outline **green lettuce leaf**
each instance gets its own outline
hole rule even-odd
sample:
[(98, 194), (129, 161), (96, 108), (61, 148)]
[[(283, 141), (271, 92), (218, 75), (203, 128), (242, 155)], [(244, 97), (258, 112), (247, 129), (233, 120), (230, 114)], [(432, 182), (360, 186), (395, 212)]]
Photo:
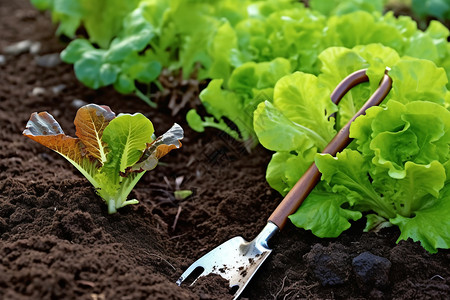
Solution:
[(385, 73), (387, 67), (390, 68), (393, 66), (401, 59), (397, 51), (391, 48), (384, 46), (381, 44), (368, 44), (354, 47), (353, 50), (366, 61), (365, 66), (367, 69), (366, 73), (369, 78), (370, 82), (370, 93), (374, 92), (378, 87), (381, 80)]
[(404, 164), (409, 161), (421, 164), (427, 164), (435, 160), (445, 162), (449, 157), (450, 129), (450, 112), (442, 106), (431, 102), (415, 101), (404, 105), (391, 99), (387, 104), (385, 109), (379, 108), (370, 108), (367, 112), (366, 116), (359, 118), (352, 124), (350, 136), (357, 138), (358, 148), (361, 152), (367, 155), (373, 155), (373, 164), (389, 169), (389, 175), (399, 179), (405, 176)]
[(32, 2), (39, 10), (52, 10), (52, 18), (55, 23), (60, 23), (56, 34), (63, 34), (69, 37), (74, 37), (76, 31), (80, 25), (83, 25), (89, 36), (90, 41), (99, 45), (103, 48), (107, 47), (112, 39), (120, 30), (122, 26), (122, 21), (128, 13), (132, 11), (136, 7), (140, 0), (123, 1), (119, 0), (100, 0), (96, 1), (82, 0), (59, 1), (57, 0), (33, 0)]
[(286, 195), (299, 179), (303, 173), (307, 170), (314, 161), (314, 157), (317, 152), (317, 148), (313, 147), (311, 148), (288, 152), (278, 152), (274, 153), (267, 167), (266, 175), (266, 179), (270, 186), (284, 196)]
[(420, 210), (416, 211), (413, 216), (409, 218), (399, 215), (389, 221), (400, 228), (401, 233), (397, 241), (406, 240), (410, 238), (414, 241), (418, 241), (425, 249), (431, 253), (436, 253), (438, 248), (445, 249), (449, 249), (450, 247), (450, 221), (448, 217), (450, 213), (450, 186), (448, 183), (442, 190), (437, 201), (434, 201), (432, 205)]
[(346, 149), (334, 157), (328, 154), (318, 154), (315, 159), (316, 164), (319, 170), (322, 174), (322, 179), (326, 181), (332, 188), (334, 192), (339, 192), (348, 198), (353, 200), (355, 204), (363, 211), (369, 210), (373, 210), (379, 215), (387, 218), (395, 216), (393, 208), (374, 190), (369, 177), (369, 165), (362, 155), (358, 151)]
[(324, 148), (333, 137), (336, 131), (333, 127), (334, 119), (330, 116), (336, 110), (336, 106), (330, 101), (328, 88), (318, 86), (318, 79), (313, 75), (297, 72), (279, 79), (275, 87), (273, 104), (268, 101), (260, 103), (254, 114), (253, 127), (261, 144), (268, 149), (274, 151), (280, 151), (274, 154), (266, 172), (266, 178), (271, 187), (285, 195), (312, 163), (316, 152)]
[(102, 78), (106, 77), (101, 76), (103, 63), (103, 59), (105, 54), (105, 50), (99, 50), (96, 49), (83, 53), (82, 58), (74, 63), (74, 67), (75, 73), (78, 80), (79, 80), (87, 86), (92, 88), (97, 89), (103, 86), (109, 82), (103, 82)]
[(429, 101), (443, 104), (447, 90), (446, 86), (448, 80), (444, 69), (438, 67), (432, 62), (427, 60), (411, 59), (404, 59), (393, 65), (389, 74), (393, 81), (391, 96), (394, 99), (403, 103), (418, 100)]
[(240, 132), (236, 132), (240, 137), (241, 140), (246, 140), (251, 139), (253, 130), (251, 124), (251, 119), (246, 117), (245, 114), (243, 96), (234, 92), (222, 89), (223, 79), (215, 79), (210, 82), (207, 88), (202, 91), (200, 95), (200, 99), (207, 110), (216, 120), (220, 120), (224, 117), (226, 117), (235, 124)]
[(254, 91), (262, 90), (268, 88), (273, 88), (280, 78), (291, 73), (291, 65), (289, 61), (283, 58), (277, 58), (272, 61), (260, 63), (249, 62), (242, 65), (234, 70), (228, 82), (228, 87), (230, 90), (251, 96), (255, 95)]
[[(439, 248), (448, 248), (450, 242), (448, 232), (449, 223), (444, 220), (449, 205), (448, 196), (449, 148), (450, 144), (449, 133), (450, 112), (441, 105), (426, 101), (415, 101), (404, 104), (391, 100), (383, 107), (371, 107), (366, 114), (357, 118), (350, 128), (350, 136), (357, 139), (357, 150), (346, 149), (334, 157), (328, 154), (316, 155), (315, 162), (322, 175), (322, 179), (328, 186), (323, 184), (317, 187), (313, 193), (330, 194), (327, 199), (337, 199), (332, 204), (335, 209), (326, 211), (319, 217), (340, 218), (340, 224), (345, 231), (345, 213), (335, 210), (343, 205), (348, 212), (368, 212), (366, 230), (377, 230), (390, 224), (399, 226), (401, 233), (399, 240), (413, 239), (420, 242), (425, 249), (433, 253)], [(312, 219), (307, 220), (314, 223), (310, 226), (304, 221), (307, 216), (318, 211), (322, 199), (312, 195), (305, 203), (291, 218), (296, 226), (312, 230), (317, 236), (325, 236), (330, 227), (320, 228)], [(335, 236), (340, 233), (333, 228), (332, 232)], [(336, 215), (327, 216), (331, 212)]]
[(330, 117), (337, 109), (330, 99), (330, 90), (319, 86), (317, 77), (313, 75), (300, 72), (296, 72), (291, 75), (286, 76), (280, 79), (276, 84), (274, 91), (274, 96), (273, 105), (277, 108), (289, 119), (293, 122), (307, 127), (317, 135), (317, 140), (321, 137), (322, 142), (319, 146), (320, 149), (324, 148), (328, 142), (335, 136), (334, 123), (334, 119)]
[(331, 192), (324, 189), (317, 189), (312, 191), (310, 195), (306, 198), (299, 209), (289, 217), (293, 224), (306, 230), (311, 230), (317, 237), (326, 238), (337, 237), (351, 226), (350, 220), (356, 221), (362, 217), (361, 212), (343, 208), (344, 205), (348, 205), (349, 199), (343, 195)]
[(318, 134), (309, 128), (293, 122), (289, 119), (279, 110), (274, 107), (269, 101), (260, 104), (255, 112), (254, 123), (254, 128), (258, 135), (258, 138), (261, 144), (266, 148), (273, 151), (288, 151), (308, 149), (316, 145), (320, 145), (322, 147), (326, 146), (326, 141)]
[[(112, 38), (119, 32), (122, 26), (122, 21), (128, 13), (132, 11), (141, 0), (131, 0), (127, 1), (115, 0), (99, 0), (95, 1), (85, 0), (80, 0), (83, 9), (82, 14), (83, 23), (89, 35), (91, 41), (98, 44), (102, 47), (107, 47)], [(61, 2), (70, 2), (68, 1), (58, 1)], [(100, 22), (101, 26), (98, 26)]]
[(108, 144), (110, 151), (108, 161), (104, 166), (104, 170), (111, 170), (110, 173), (116, 173), (125, 172), (125, 169), (135, 164), (142, 155), (147, 143), (154, 132), (153, 126), (150, 120), (140, 113), (133, 114), (135, 115), (122, 114), (117, 117), (108, 124), (103, 133), (103, 140)]
[(84, 39), (77, 39), (73, 41), (61, 52), (61, 58), (64, 62), (69, 63), (74, 63), (81, 59), (84, 53), (89, 51), (96, 50), (93, 46), (88, 40)]
[[(442, 230), (441, 226), (448, 227), (448, 222), (442, 225), (445, 213), (437, 212), (439, 208), (448, 210), (448, 199), (442, 200), (440, 192), (443, 187), (446, 176), (444, 168), (439, 162), (435, 161), (429, 165), (418, 165), (411, 162), (406, 163), (406, 177), (399, 180), (388, 176), (387, 173), (381, 174), (371, 174), (374, 181), (373, 185), (369, 180), (369, 170), (362, 160), (362, 156), (356, 151), (350, 150), (345, 150), (334, 158), (329, 155), (321, 155), (316, 157), (316, 163), (324, 178), (330, 185), (333, 191), (348, 201), (351, 200), (349, 211), (375, 211), (381, 219), (374, 221), (374, 217), (370, 218), (366, 230), (370, 230), (381, 223), (389, 222), (399, 226), (402, 233), (399, 240), (411, 238), (415, 241), (420, 241), (426, 250), (434, 253), (437, 247), (442, 248), (448, 247), (450, 241), (447, 230)], [(307, 229), (312, 229), (314, 234), (320, 236), (326, 229), (318, 229), (310, 225)], [(305, 228), (306, 224), (301, 222), (297, 223), (298, 219), (290, 218), (296, 225)], [(302, 206), (296, 214), (301, 215), (303, 209), (307, 210)], [(436, 218), (440, 221), (440, 226), (435, 226)], [(340, 205), (343, 201), (336, 201), (335, 205)], [(304, 214), (311, 213), (305, 210)]]
[[(244, 64), (233, 71), (226, 86), (223, 79), (214, 79), (208, 85), (200, 94), (200, 98), (208, 113), (213, 116), (202, 119), (195, 111), (190, 111), (187, 116), (187, 120), (189, 124), (194, 130), (203, 131), (205, 127), (214, 127), (226, 132), (236, 139), (244, 142), (250, 149), (256, 144), (257, 140), (253, 127), (253, 113), (258, 104), (266, 100), (271, 100), (273, 97), (273, 87), (279, 78), (290, 73), (291, 69), (290, 63), (285, 59), (279, 58), (270, 62), (258, 63), (250, 62)], [(225, 122), (224, 118), (236, 124), (237, 130)]]
[(159, 77), (162, 67), (161, 63), (155, 59), (157, 59), (152, 51), (146, 51), (142, 52), (155, 37), (157, 31), (154, 26), (147, 22), (142, 9), (138, 8), (125, 18), (122, 31), (112, 41), (108, 49), (97, 49), (90, 44), (87, 40), (79, 39), (72, 41), (66, 49), (61, 54), (62, 60), (69, 63), (74, 63), (75, 74), (79, 80), (89, 87), (95, 89), (112, 84), (120, 93), (127, 94), (134, 92), (150, 106), (156, 107), (156, 104), (149, 99), (146, 95), (136, 88), (135, 82), (148, 83), (155, 81)]
[(231, 50), (237, 47), (237, 38), (236, 33), (228, 22), (224, 22), (218, 29), (213, 39), (209, 50), (209, 54), (213, 59), (210, 68), (209, 66), (208, 78), (222, 78), (226, 81), (229, 77), (231, 73), (232, 69), (231, 62)]
[(378, 192), (384, 196), (384, 200), (387, 201), (393, 205), (397, 213), (405, 217), (411, 217), (414, 213), (427, 207), (433, 204), (438, 196), (440, 191), (444, 186), (446, 175), (445, 169), (442, 164), (437, 161), (433, 161), (428, 165), (418, 164), (408, 161), (405, 165), (405, 177), (400, 179), (391, 177), (387, 172), (382, 172), (378, 171), (377, 173), (372, 172), (373, 186)]
[(383, 22), (383, 19), (380, 14), (374, 13), (370, 13), (363, 11), (358, 11), (353, 13), (340, 16), (332, 16), (328, 19), (327, 28), (328, 32), (326, 38), (327, 44), (330, 46), (342, 46), (350, 48), (360, 45), (365, 45), (373, 43), (380, 43), (396, 50), (400, 50), (404, 47), (405, 41), (401, 31), (396, 28), (395, 24), (388, 22)]

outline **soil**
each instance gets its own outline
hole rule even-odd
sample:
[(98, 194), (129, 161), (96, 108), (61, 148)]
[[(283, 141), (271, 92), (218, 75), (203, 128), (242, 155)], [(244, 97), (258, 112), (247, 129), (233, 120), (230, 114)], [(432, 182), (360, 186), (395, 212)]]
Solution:
[[(153, 110), (136, 97), (117, 94), (112, 88), (91, 91), (76, 80), (71, 66), (61, 63), (49, 68), (37, 65), (37, 57), (60, 52), (66, 45), (54, 36), (55, 29), (48, 14), (36, 12), (26, 0), (16, 1), (0, 0), (0, 49), (25, 39), (40, 43), (39, 51), (11, 55), (3, 54), (4, 61), (0, 66), (0, 299), (230, 299), (226, 282), (216, 276), (203, 278), (192, 287), (178, 287), (175, 282), (182, 272), (196, 259), (227, 239), (239, 235), (250, 240), (261, 230), (271, 212), (282, 198), (266, 184), (264, 175), (271, 153), (259, 146), (249, 153), (240, 145), (218, 131), (208, 130), (201, 134), (191, 131), (184, 120), (184, 110), (174, 116), (162, 96), (159, 111)], [(450, 295), (450, 251), (444, 250), (432, 255), (410, 240), (395, 244), (400, 232), (394, 228), (383, 229), (380, 233), (363, 233), (363, 221), (359, 221), (337, 239), (320, 239), (289, 224), (286, 229), (272, 240), (273, 252), (252, 280), (243, 295), (244, 299), (448, 299)], [(67, 134), (74, 134), (73, 120), (79, 100), (110, 106), (114, 112), (142, 112), (151, 119), (158, 133), (164, 132), (176, 121), (186, 130), (182, 149), (170, 153), (157, 168), (143, 177), (130, 196), (139, 199), (141, 203), (120, 209), (117, 214), (108, 215), (106, 206), (79, 172), (57, 154), (20, 135), (30, 115), (33, 111), (47, 111), (55, 116)], [(365, 257), (376, 257), (372, 263), (383, 262), (370, 277), (361, 278), (361, 270), (356, 270), (355, 258), (366, 251)], [(192, 96), (188, 102), (196, 103), (198, 87), (192, 89), (190, 84), (174, 84), (166, 96), (182, 94), (186, 88)], [(174, 190), (190, 189), (195, 193), (186, 199), (176, 200)]]

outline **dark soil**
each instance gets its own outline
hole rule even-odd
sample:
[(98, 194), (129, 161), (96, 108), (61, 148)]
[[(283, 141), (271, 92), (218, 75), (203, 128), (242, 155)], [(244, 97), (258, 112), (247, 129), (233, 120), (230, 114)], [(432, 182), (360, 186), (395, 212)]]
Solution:
[[(260, 231), (281, 197), (266, 184), (264, 177), (270, 153), (258, 146), (250, 155), (238, 144), (217, 131), (211, 130), (199, 135), (188, 128), (181, 113), (173, 117), (163, 102), (160, 113), (151, 109), (136, 97), (119, 95), (112, 89), (91, 90), (81, 85), (74, 76), (71, 65), (59, 64), (51, 69), (36, 65), (36, 57), (61, 51), (65, 45), (54, 36), (54, 28), (48, 15), (35, 11), (26, 0), (16, 1), (0, 0), (0, 49), (26, 39), (42, 44), (37, 54), (4, 55), (5, 61), (0, 66), (0, 299), (230, 299), (225, 282), (215, 277), (204, 278), (192, 288), (179, 287), (174, 283), (179, 276), (194, 260), (219, 244), (236, 235), (251, 239)], [(273, 252), (244, 292), (243, 297), (250, 299), (450, 299), (449, 250), (430, 255), (412, 241), (395, 243), (399, 233), (395, 228), (385, 229), (378, 233), (362, 233), (363, 222), (356, 222), (352, 228), (336, 239), (320, 239), (289, 224), (285, 230), (272, 241)], [(165, 132), (175, 120), (184, 127), (186, 135), (182, 149), (170, 153), (158, 167), (144, 176), (130, 196), (141, 200), (140, 204), (123, 208), (116, 214), (108, 216), (106, 206), (87, 181), (61, 156), (20, 135), (30, 115), (33, 111), (47, 111), (54, 115), (68, 134), (74, 134), (73, 121), (76, 111), (76, 99), (110, 106), (114, 112), (142, 112), (152, 120), (158, 133)], [(356, 270), (362, 258), (375, 257), (368, 265), (375, 265), (369, 277), (362, 276), (367, 270)], [(194, 190), (194, 195), (183, 200), (176, 200), (173, 193), (177, 189)], [(192, 94), (191, 102), (195, 103), (196, 89), (189, 89)], [(59, 92), (51, 89), (62, 84), (65, 88)], [(175, 85), (173, 93), (180, 94), (180, 86)], [(355, 260), (361, 254), (368, 251), (374, 255), (366, 254)]]

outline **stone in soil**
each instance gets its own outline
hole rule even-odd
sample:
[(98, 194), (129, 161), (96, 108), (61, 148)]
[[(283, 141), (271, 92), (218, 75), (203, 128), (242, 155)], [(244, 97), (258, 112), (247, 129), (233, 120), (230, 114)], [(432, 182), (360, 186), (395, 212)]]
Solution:
[(334, 243), (329, 246), (325, 247), (320, 244), (317, 244), (312, 247), (311, 251), (304, 256), (309, 270), (320, 282), (322, 286), (334, 286), (346, 283), (351, 272), (349, 251), (341, 244)]
[(82, 107), (83, 106), (89, 104), (85, 101), (80, 99), (75, 99), (71, 102), (71, 106), (76, 109), (78, 109)]
[(39, 53), (42, 47), (42, 44), (39, 42), (33, 42), (35, 43), (31, 43), (33, 44), (31, 45), (29, 50), (30, 54), (34, 54), (35, 55)]
[(17, 55), (28, 52), (33, 43), (31, 40), (24, 40), (10, 45), (3, 48), (3, 53), (11, 55)]
[(35, 61), (37, 65), (41, 67), (52, 68), (60, 64), (61, 62), (60, 56), (59, 53), (51, 53), (53, 54), (48, 54), (40, 56), (35, 57)]
[(64, 84), (59, 84), (57, 85), (52, 87), (51, 89), (52, 91), (55, 95), (59, 95), (66, 87), (66, 85)]
[(389, 283), (389, 273), (391, 266), (391, 262), (387, 259), (383, 257), (377, 256), (368, 251), (362, 253), (353, 259), (352, 264), (358, 286), (363, 290), (369, 290), (374, 287), (379, 289), (383, 289), (387, 287)]
[(39, 87), (34, 87), (31, 92), (31, 95), (36, 96), (41, 96), (45, 94), (46, 92), (45, 88)]

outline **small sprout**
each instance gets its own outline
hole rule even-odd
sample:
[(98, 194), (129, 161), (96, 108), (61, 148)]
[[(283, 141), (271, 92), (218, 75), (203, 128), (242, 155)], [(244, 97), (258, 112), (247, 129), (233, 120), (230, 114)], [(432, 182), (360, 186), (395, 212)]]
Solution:
[(183, 200), (192, 195), (193, 193), (193, 191), (189, 190), (176, 190), (178, 191), (174, 191), (174, 195), (176, 200)]

